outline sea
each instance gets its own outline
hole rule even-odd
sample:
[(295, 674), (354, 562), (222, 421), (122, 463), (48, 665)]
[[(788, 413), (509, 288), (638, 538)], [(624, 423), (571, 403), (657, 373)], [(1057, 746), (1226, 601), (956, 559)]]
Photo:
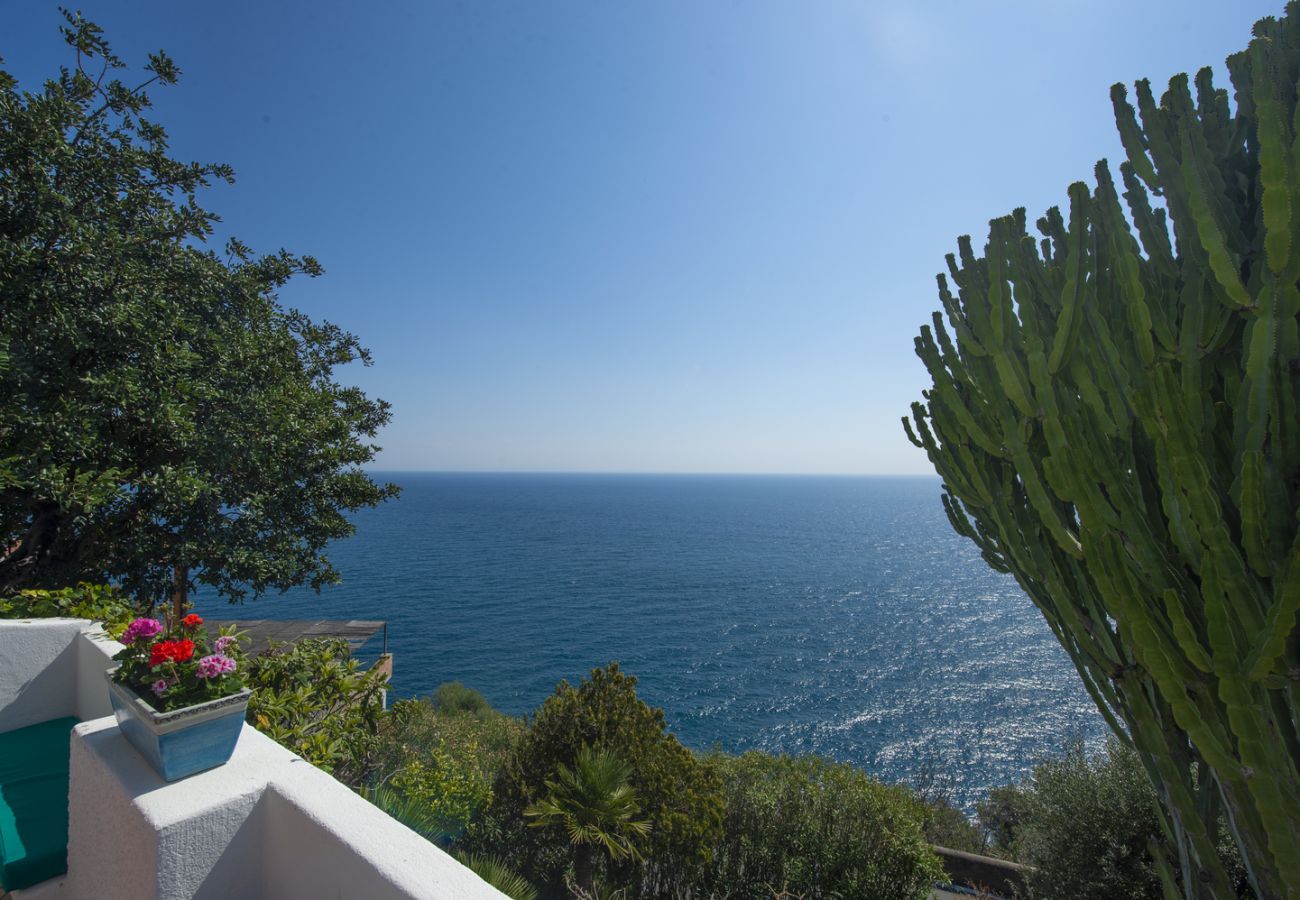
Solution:
[[(401, 486), (401, 498), (355, 514), (356, 534), (328, 549), (344, 581), (317, 594), (306, 589), (268, 595), (235, 609), (207, 598), (199, 611), (228, 618), (384, 619), (394, 663), (393, 697), (427, 696), (442, 682), (461, 681), (508, 714), (525, 714), (537, 707), (562, 679), (576, 685), (591, 669), (613, 661), (638, 678), (639, 696), (664, 711), (670, 731), (690, 747), (819, 754), (858, 766), (887, 782), (928, 783), (969, 811), (989, 788), (1025, 777), (1037, 760), (1063, 751), (1071, 741), (1099, 744), (1106, 729), (1071, 663), (1034, 606), (1011, 577), (991, 571), (972, 544), (952, 531), (941, 506), (938, 478), (916, 477), (386, 473), (374, 476)], [(381, 649), (378, 635), (359, 655), (372, 659)]]

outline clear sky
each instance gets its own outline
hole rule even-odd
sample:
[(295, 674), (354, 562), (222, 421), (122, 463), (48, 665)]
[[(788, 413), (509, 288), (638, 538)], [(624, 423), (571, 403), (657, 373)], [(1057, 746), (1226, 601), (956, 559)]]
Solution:
[[(383, 433), (380, 469), (859, 473), (926, 473), (929, 462), (904, 439), (899, 420), (929, 380), (912, 352), (912, 336), (938, 305), (933, 278), (960, 233), (984, 236), (988, 220), (1022, 204), (1036, 217), (1101, 158), (1119, 156), (1107, 88), (1145, 76), (1162, 86), (1171, 74), (1215, 63), (1246, 44), (1254, 19), (1283, 11), (1281, 0), (1020, 0), (884, 2), (693, 0), (494, 2), (182, 2), (86, 0), (82, 6), (129, 63), (143, 64), (145, 51), (164, 48), (184, 70), (180, 86), (155, 92), (156, 119), (169, 128), (176, 157), (232, 163), (239, 181), (205, 196), (232, 232), (258, 250), (289, 249), (318, 256), (327, 275), (293, 284), (281, 299), (360, 334), (377, 359), (373, 368), (345, 370), (343, 377), (394, 403), (394, 423)], [(0, 0), (0, 56), (27, 88), (68, 62), (56, 2)]]

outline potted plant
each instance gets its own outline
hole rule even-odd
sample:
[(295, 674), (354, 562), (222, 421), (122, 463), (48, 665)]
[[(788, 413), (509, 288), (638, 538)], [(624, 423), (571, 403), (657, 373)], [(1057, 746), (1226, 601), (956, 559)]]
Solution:
[(121, 664), (108, 672), (110, 697), (119, 727), (129, 741), (164, 779), (171, 782), (228, 762), (238, 740), (251, 692), (244, 686), (241, 675), (242, 656), (237, 635), (232, 632), (210, 641), (201, 616), (190, 614), (178, 619), (174, 615), (166, 625), (154, 618), (136, 618), (120, 638), (125, 647), (114, 657)]

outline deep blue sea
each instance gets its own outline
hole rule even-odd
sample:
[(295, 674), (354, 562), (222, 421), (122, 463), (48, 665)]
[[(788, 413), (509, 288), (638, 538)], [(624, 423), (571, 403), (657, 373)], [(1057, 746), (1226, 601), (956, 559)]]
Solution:
[(939, 764), (967, 808), (984, 790), (1023, 775), (1035, 759), (1056, 751), (1074, 735), (1097, 741), (1104, 728), (1072, 666), (1031, 603), (1010, 577), (990, 571), (971, 544), (952, 532), (940, 505), (937, 478), (747, 476), (427, 474), (385, 474), (403, 488), (401, 499), (356, 515), (357, 534), (329, 551), (345, 582), (318, 595), (306, 590), (265, 597), (238, 610), (201, 603), (204, 613), (259, 618), (385, 619), (395, 660), (394, 693), (422, 695), (453, 679), (479, 689), (498, 709), (519, 715), (536, 707), (562, 678), (575, 683), (591, 668), (615, 660), (638, 678), (641, 697), (664, 710), (671, 728), (687, 746), (817, 753), (856, 764), (888, 781), (910, 780), (927, 761)]

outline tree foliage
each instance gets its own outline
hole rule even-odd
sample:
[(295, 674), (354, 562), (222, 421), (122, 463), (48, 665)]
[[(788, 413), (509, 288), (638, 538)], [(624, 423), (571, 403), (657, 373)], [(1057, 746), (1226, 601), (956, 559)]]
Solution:
[(947, 262), (951, 277), (938, 279), (943, 309), (916, 342), (935, 383), (904, 424), (944, 478), (944, 504), (954, 528), (975, 542), (994, 569), (1012, 573), (1048, 621), (1116, 735), (1133, 744), (1158, 793), (1175, 858), (1158, 860), (1170, 890), (1177, 880), (1188, 897), (1231, 897), (1230, 878), (1216, 854), (1214, 832), (1222, 808), (1241, 847), (1255, 891), (1262, 897), (1300, 896), (1300, 519), (1300, 104), (1300, 7), (1292, 3), (1284, 20), (1262, 19), (1247, 50), (1228, 58), (1236, 109), (1206, 67), (1194, 79), (1176, 75), (1158, 103), (1148, 81), (1136, 82), (1136, 110), (1121, 84), (1111, 94), (1127, 159), (1120, 166), (1124, 204), (1106, 162), (1096, 166), (1096, 188), (1072, 184), (1068, 216), (1053, 208), (1037, 222), (1040, 240), (1028, 234), (1024, 209), (992, 221), (982, 257), (965, 236)]
[(347, 643), (340, 639), (308, 639), (289, 644), (274, 644), (269, 651), (249, 658), (245, 683), (254, 690), (247, 711), (248, 723), (343, 782), (356, 787), (365, 783), (374, 768), (379, 747), (379, 731), (387, 680), (379, 670), (364, 670), (350, 654)]
[(118, 639), (138, 613), (135, 607), (112, 586), (82, 583), (75, 586), (58, 589), (24, 589), (0, 598), (0, 618), (18, 619), (59, 617), (82, 618), (100, 622), (107, 634)]
[(562, 825), (576, 851), (575, 879), (581, 890), (590, 891), (594, 888), (593, 850), (601, 852), (614, 861), (626, 859), (642, 860), (641, 845), (651, 829), (649, 822), (640, 818), (641, 805), (629, 783), (631, 768), (611, 751), (583, 746), (579, 751), (572, 769), (562, 764), (557, 768), (554, 778), (545, 781), (546, 793), (523, 811), (536, 827)]
[(612, 751), (630, 767), (629, 784), (639, 799), (642, 815), (652, 828), (644, 846), (644, 861), (623, 861), (614, 881), (632, 886), (647, 896), (665, 896), (677, 883), (688, 883), (707, 859), (721, 832), (722, 800), (718, 776), (667, 732), (662, 710), (651, 708), (636, 696), (636, 679), (621, 672), (616, 662), (594, 671), (576, 688), (562, 681), (532, 716), (529, 727), (496, 779), (492, 804), (486, 815), (470, 831), (468, 846), (507, 855), (536, 883), (558, 884), (569, 861), (567, 834), (556, 827), (533, 829), (525, 827), (524, 810), (547, 794), (547, 780), (553, 780), (562, 765), (572, 770), (583, 747)]
[[(449, 709), (426, 700), (399, 700), (381, 722), (374, 777), (403, 797), (421, 805), (432, 825), (424, 833), (444, 846), (456, 840), (491, 801), (493, 781), (524, 730), (522, 720), (504, 715), (485, 704), (471, 713), (454, 704)], [(456, 697), (482, 696), (465, 687)]]
[[(1113, 737), (1101, 752), (1088, 754), (1081, 741), (1071, 743), (1063, 754), (1040, 761), (1026, 781), (994, 789), (979, 808), (980, 819), (994, 843), (993, 851), (1032, 867), (1026, 874), (1033, 896), (1051, 900), (1155, 900), (1165, 896), (1157, 858), (1170, 850), (1160, 827), (1157, 795), (1135, 750)], [(1252, 897), (1240, 860), (1225, 823), (1218, 823), (1217, 846), (1236, 896)]]
[(925, 839), (921, 828), (928, 811), (906, 788), (883, 785), (855, 768), (812, 756), (796, 757), (750, 752), (737, 757), (714, 755), (709, 764), (721, 775), (725, 800), (724, 833), (709, 867), (704, 896), (769, 897), (781, 892), (814, 900), (818, 898), (859, 897), (877, 900), (919, 900), (929, 896), (934, 883), (943, 880), (943, 869)]
[(492, 711), (492, 707), (481, 693), (474, 689), (467, 687), (457, 680), (439, 685), (431, 699), (433, 708), (439, 712), (447, 714), (464, 713), (480, 714)]
[(177, 563), (228, 597), (338, 580), (321, 549), (354, 530), (344, 514), (394, 495), (395, 487), (373, 483), (360, 469), (377, 451), (372, 439), (389, 418), (389, 406), (335, 380), (335, 368), (370, 358), (354, 335), (279, 304), (276, 292), (295, 274), (320, 275), (317, 260), (282, 251), (259, 257), (233, 237), (221, 255), (206, 245), (218, 216), (200, 206), (196, 195), (213, 181), (234, 181), (230, 166), (173, 161), (164, 129), (149, 118), (149, 87), (175, 84), (181, 72), (165, 53), (150, 54), (143, 83), (131, 88), (116, 76), (124, 68), (95, 24), (69, 13), (64, 33), (76, 61), (36, 92), (20, 91), (14, 78), (0, 71), (0, 394), (0, 593), (21, 588), (58, 588), (81, 581), (118, 583), (136, 595), (155, 600), (168, 589)]

